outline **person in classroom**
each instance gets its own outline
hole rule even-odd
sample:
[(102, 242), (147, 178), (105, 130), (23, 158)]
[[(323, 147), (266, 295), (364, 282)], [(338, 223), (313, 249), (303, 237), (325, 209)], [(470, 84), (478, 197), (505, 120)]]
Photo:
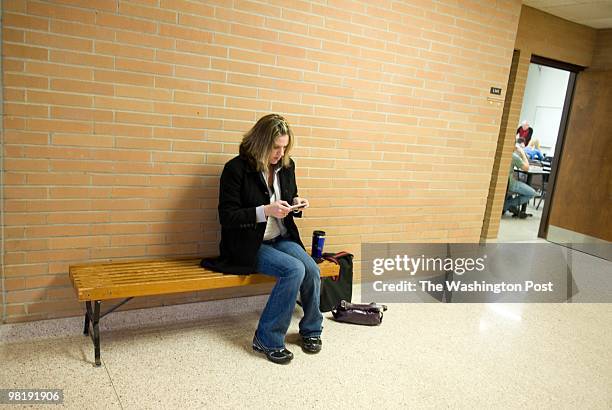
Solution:
[(530, 143), (533, 133), (533, 129), (529, 124), (528, 120), (523, 120), (521, 124), (517, 129), (516, 138), (523, 138), (525, 142), (525, 145), (528, 145)]
[(514, 168), (525, 171), (529, 171), (529, 161), (523, 149), (524, 145), (522, 138), (519, 138), (512, 156), (509, 172), (509, 176), (507, 194), (502, 213), (502, 215), (509, 211), (517, 218), (524, 219), (532, 215), (520, 210), (521, 205), (529, 202), (536, 194), (535, 190), (527, 184), (518, 180), (515, 175)]
[(529, 160), (537, 160), (542, 161), (540, 160), (544, 159), (544, 155), (541, 150), (540, 143), (539, 139), (535, 138), (530, 141), (528, 145), (524, 150)]

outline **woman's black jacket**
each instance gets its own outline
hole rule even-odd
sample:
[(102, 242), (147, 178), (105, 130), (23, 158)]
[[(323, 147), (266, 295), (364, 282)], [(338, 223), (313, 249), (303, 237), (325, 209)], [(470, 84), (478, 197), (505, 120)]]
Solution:
[[(269, 204), (270, 198), (268, 186), (262, 174), (242, 156), (236, 156), (225, 164), (220, 181), (218, 210), (221, 227), (220, 258), (214, 259), (203, 259), (202, 266), (225, 273), (242, 274), (248, 274), (256, 272), (256, 255), (262, 243), (266, 226), (266, 222), (256, 223), (256, 207)], [(298, 195), (295, 177), (295, 163), (290, 159), (290, 166), (281, 168), (278, 172), (279, 183), (281, 192), (281, 199), (291, 204)], [(291, 212), (282, 220), (287, 230), (288, 239), (295, 241), (303, 247), (296, 224), (293, 219), (295, 215), (301, 218), (301, 213), (297, 214)]]

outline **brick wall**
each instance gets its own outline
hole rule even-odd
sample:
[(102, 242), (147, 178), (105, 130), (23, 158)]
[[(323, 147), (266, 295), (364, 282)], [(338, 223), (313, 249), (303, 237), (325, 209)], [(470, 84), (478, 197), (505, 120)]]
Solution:
[[(297, 133), (295, 154), (301, 195), (310, 199), (312, 206), (299, 224), (303, 237), (309, 237), (314, 228), (328, 231), (328, 250), (349, 250), (359, 255), (362, 241), (479, 241), (503, 107), (487, 104), (488, 87), (506, 87), (520, 10), (520, 1), (379, 1), (293, 1), (79, 0), (34, 1), (4, 0), (3, 11), (4, 168), (3, 175), (5, 321), (11, 322), (77, 314), (79, 310), (66, 275), (70, 262), (178, 255), (208, 255), (216, 253), (219, 233), (216, 215), (218, 180), (222, 164), (236, 154), (241, 135), (262, 115), (271, 112), (285, 113)], [(173, 297), (173, 303), (207, 296), (198, 294)], [(142, 305), (166, 303), (153, 298)]]
[[(513, 145), (513, 139), (504, 137), (509, 132), (508, 128), (515, 129), (514, 122), (509, 121), (510, 118), (514, 118), (519, 116), (521, 107), (517, 102), (523, 98), (515, 98), (515, 93), (524, 94), (524, 88), (516, 87), (517, 81), (524, 84), (527, 73), (524, 68), (529, 66), (521, 64), (521, 54), (519, 50), (515, 50), (512, 61), (504, 104), (499, 133), (500, 137), (497, 143), (494, 162), (489, 188), (489, 198), (485, 209), (484, 220), (482, 228), (481, 239), (486, 240), (489, 236), (489, 230), (495, 230), (495, 238), (499, 229), (500, 218), (492, 217), (493, 212), (501, 212), (505, 198), (505, 192), (507, 188), (507, 170), (510, 165), (510, 160), (507, 154), (508, 144)], [(519, 67), (524, 69), (519, 72)]]
[(531, 56), (535, 55), (577, 65), (588, 67), (591, 63), (595, 47), (596, 33), (595, 29), (565, 20), (523, 5), (521, 12), (515, 46), (520, 54), (515, 82), (511, 85), (512, 100), (506, 102), (506, 107), (508, 111), (507, 122), (507, 127), (503, 128), (498, 143), (498, 150), (502, 155), (493, 168), (492, 179), (497, 181), (496, 188), (489, 199), (490, 205), (486, 212), (483, 233), (483, 238), (494, 239), (498, 235), (501, 211), (503, 206), (506, 185), (517, 128), (521, 120), (520, 115)]

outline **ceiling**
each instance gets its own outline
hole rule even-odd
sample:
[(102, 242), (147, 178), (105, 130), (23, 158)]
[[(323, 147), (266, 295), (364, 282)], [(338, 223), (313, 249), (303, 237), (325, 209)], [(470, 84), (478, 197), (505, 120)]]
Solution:
[(597, 1), (591, 0), (523, 0), (523, 4), (562, 18), (571, 21), (598, 29), (612, 28), (612, 0), (601, 0)]

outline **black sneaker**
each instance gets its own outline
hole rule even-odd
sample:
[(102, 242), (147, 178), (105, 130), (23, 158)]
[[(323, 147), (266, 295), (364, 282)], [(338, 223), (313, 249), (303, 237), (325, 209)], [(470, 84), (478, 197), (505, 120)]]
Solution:
[(314, 337), (302, 337), (302, 350), (307, 353), (314, 354), (315, 354), (321, 351), (322, 347), (322, 342), (321, 337), (318, 336)]
[(285, 364), (290, 362), (293, 358), (293, 353), (288, 350), (284, 348), (278, 349), (269, 349), (264, 347), (259, 341), (256, 334), (253, 339), (252, 346), (253, 350), (258, 353), (264, 353), (268, 360), (278, 364)]

